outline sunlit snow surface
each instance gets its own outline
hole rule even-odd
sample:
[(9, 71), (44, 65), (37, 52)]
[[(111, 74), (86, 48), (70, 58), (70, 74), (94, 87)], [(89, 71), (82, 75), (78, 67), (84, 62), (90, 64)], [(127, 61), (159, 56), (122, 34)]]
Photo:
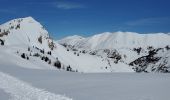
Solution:
[[(0, 98), (2, 100), (9, 100), (7, 99), (14, 100), (71, 100), (68, 98), (72, 98), (74, 100), (168, 100), (170, 91), (170, 74), (147, 74), (125, 73), (100, 73), (90, 74), (66, 72), (53, 69), (45, 68), (50, 66), (44, 66), (40, 65), (32, 66), (31, 63), (26, 60), (21, 60), (21, 58), (16, 56), (17, 57), (8, 55), (8, 51), (3, 51), (1, 48), (0, 53), (0, 95), (2, 95)], [(22, 62), (23, 63), (19, 65), (13, 62), (14, 59)]]
[[(23, 18), (15, 19), (1, 25), (0, 24), (0, 28), (2, 31), (9, 31), (8, 35), (4, 35), (3, 37), (0, 37), (0, 39), (4, 40), (8, 50), (6, 51), (11, 54), (8, 54), (9, 55), (17, 56), (13, 54), (16, 53), (18, 51), (21, 53), (27, 53), (29, 56), (30, 52), (27, 50), (29, 46), (36, 54), (37, 50), (35, 50), (36, 47), (42, 50), (45, 50), (45, 52), (50, 51), (49, 44), (50, 41), (53, 41), (55, 44), (54, 48), (52, 52), (51, 60), (58, 58), (61, 63), (66, 67), (70, 65), (74, 70), (78, 70), (80, 72), (86, 72), (90, 73), (95, 72), (134, 72), (134, 70), (130, 67), (123, 63), (114, 64), (112, 60), (111, 65), (112, 66), (109, 65), (107, 60), (100, 57), (89, 55), (91, 54), (79, 54), (79, 56), (75, 55), (73, 51), (68, 52), (67, 49), (62, 46), (56, 42), (50, 39), (48, 32), (41, 24), (31, 17), (25, 17), (27, 18)], [(44, 70), (50, 67), (43, 67), (44, 66), (50, 66), (44, 63), (39, 63), (38, 58), (36, 59), (32, 57), (31, 58), (30, 60), (35, 60), (30, 63), (26, 62), (23, 64), (30, 64), (28, 65), (32, 68), (39, 69), (43, 69), (39, 67), (39, 66), (43, 65), (42, 66)], [(20, 59), (21, 62), (17, 62), (19, 61), (15, 59), (12, 59), (12, 62), (15, 63), (20, 66), (25, 67), (27, 66), (22, 66), (23, 59)], [(38, 40), (38, 38), (42, 36), (42, 42), (41, 44)], [(20, 24), (20, 28), (16, 29), (15, 27)], [(74, 37), (81, 38), (81, 37), (74, 36)], [(14, 27), (12, 30), (11, 27)], [(11, 52), (11, 50), (13, 50), (12, 53)], [(38, 66), (34, 66), (36, 65), (40, 65)], [(3, 50), (5, 48), (4, 46)], [(106, 68), (107, 66), (107, 70)]]
[(58, 41), (58, 43), (63, 44), (65, 43), (71, 45), (75, 46), (77, 48), (90, 49), (94, 50), (101, 49), (113, 49), (130, 48), (134, 48), (138, 47), (147, 48), (149, 46), (158, 47), (162, 47), (168, 45), (169, 45), (170, 41), (170, 36), (168, 34), (162, 33), (155, 33), (141, 34), (133, 32), (112, 32), (114, 33), (109, 32), (105, 32), (105, 33), (98, 34), (90, 37), (84, 38), (80, 36), (70, 36), (62, 39)]
[[(48, 32), (44, 29), (42, 25), (30, 17), (28, 17), (23, 19), (20, 23), (21, 26), (20, 29), (11, 29), (9, 34), (0, 38), (5, 41), (5, 45), (0, 47), (0, 100), (72, 100), (70, 99), (77, 100), (169, 100), (170, 86), (170, 74), (143, 74), (145, 73), (138, 74), (134, 73), (133, 69), (127, 65), (123, 63), (113, 64), (112, 62), (112, 67), (105, 69), (106, 66), (108, 66), (108, 62), (99, 57), (86, 54), (74, 55), (73, 51), (68, 52), (66, 48), (57, 43), (50, 57), (52, 60), (56, 60), (56, 57), (66, 66), (70, 65), (73, 69), (77, 69), (81, 73), (66, 72), (62, 70), (58, 70), (52, 66), (38, 58), (29, 55), (30, 60), (22, 59), (20, 54), (23, 53), (29, 54), (28, 47), (30, 47), (33, 53), (38, 52), (38, 50), (32, 47), (37, 47), (46, 51), (52, 50), (49, 47), (49, 42), (52, 41), (49, 37)], [(152, 44), (156, 46), (169, 44), (169, 37), (167, 35), (160, 33), (156, 36), (152, 38), (152, 35), (146, 36), (141, 36), (144, 38), (140, 38), (137, 34), (132, 36), (132, 33), (123, 34), (122, 31), (114, 34), (107, 33), (96, 35), (93, 37), (85, 38), (77, 36), (73, 36), (74, 40), (70, 43), (78, 42), (77, 46), (82, 45), (86, 48), (95, 49), (100, 49), (104, 47), (109, 48), (114, 44), (116, 48), (126, 47), (131, 46), (144, 46), (145, 48), (145, 43)], [(0, 26), (4, 30), (9, 30), (12, 26), (16, 26), (21, 19), (17, 19), (8, 22)], [(124, 51), (127, 49), (119, 51), (129, 55), (126, 61), (129, 62), (136, 59), (136, 55), (130, 51)], [(38, 42), (38, 38), (42, 36), (42, 43)], [(105, 72), (120, 72), (118, 73), (103, 73)], [(108, 42), (113, 39), (116, 41)], [(149, 41), (148, 38), (151, 38), (152, 41)], [(163, 36), (161, 37), (159, 41), (159, 36)], [(126, 72), (133, 72), (131, 73), (124, 73)], [(169, 58), (169, 52), (167, 55)], [(121, 43), (115, 42), (117, 41)]]

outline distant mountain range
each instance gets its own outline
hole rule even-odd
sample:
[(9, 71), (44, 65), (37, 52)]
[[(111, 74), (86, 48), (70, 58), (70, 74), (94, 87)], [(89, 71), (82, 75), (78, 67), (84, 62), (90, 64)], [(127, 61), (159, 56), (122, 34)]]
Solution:
[(85, 38), (80, 36), (73, 36), (67, 37), (61, 40), (59, 40), (59, 43), (63, 44), (65, 43), (67, 44), (76, 46), (77, 48), (94, 49), (94, 50), (99, 49), (112, 49), (129, 48), (135, 48), (140, 47), (147, 48), (148, 46), (152, 46), (156, 48), (161, 47), (163, 47), (170, 44), (170, 36), (168, 34), (162, 33), (143, 34), (142, 34), (131, 32), (116, 32), (114, 33), (106, 32), (104, 33), (99, 34), (89, 37)]
[[(145, 34), (141, 34), (130, 32), (117, 32), (113, 33), (107, 32), (100, 34), (95, 35), (87, 38), (75, 35), (76, 36), (70, 36), (58, 41), (53, 40), (50, 36), (47, 30), (38, 22), (34, 18), (30, 17), (15, 19), (1, 25), (0, 26), (0, 53), (11, 57), (11, 61), (9, 58), (9, 63), (16, 58), (18, 63), (24, 62), (30, 64), (30, 67), (46, 69), (56, 68), (62, 70), (70, 71), (75, 72), (88, 72), (86, 73), (93, 72), (161, 72), (165, 73), (170, 72), (170, 36), (168, 32), (167, 34), (161, 33)], [(36, 65), (41, 65), (41, 67), (36, 67)], [(20, 66), (24, 67), (24, 63)]]

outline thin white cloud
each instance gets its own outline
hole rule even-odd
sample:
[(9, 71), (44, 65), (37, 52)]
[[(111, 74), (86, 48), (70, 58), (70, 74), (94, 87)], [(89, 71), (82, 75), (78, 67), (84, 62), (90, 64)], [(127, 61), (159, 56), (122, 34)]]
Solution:
[(54, 6), (60, 9), (66, 9), (64, 10), (75, 9), (84, 8), (84, 5), (78, 3), (72, 2), (56, 2), (55, 1)]
[(158, 24), (165, 24), (170, 23), (170, 17), (161, 17), (159, 18), (149, 18), (141, 19), (133, 21), (132, 21), (125, 23), (126, 25), (131, 26), (143, 26), (144, 24), (144, 26)]
[(53, 2), (49, 2), (45, 1), (47, 2), (43, 2), (31, 1), (32, 2), (28, 1), (30, 2), (25, 2), (26, 5), (37, 6), (35, 7), (39, 6), (42, 6), (55, 7), (55, 8), (67, 10), (72, 9), (77, 9), (84, 8), (86, 7), (82, 4), (75, 2), (67, 1), (63, 0), (65, 1), (59, 0)]

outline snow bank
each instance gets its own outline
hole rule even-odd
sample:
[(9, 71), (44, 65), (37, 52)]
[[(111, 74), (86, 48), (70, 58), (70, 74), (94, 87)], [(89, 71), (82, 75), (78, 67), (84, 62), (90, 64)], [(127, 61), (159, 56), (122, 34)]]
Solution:
[[(3, 89), (5, 92), (10, 94), (11, 95), (11, 99), (9, 100), (73, 100), (71, 99), (70, 99), (64, 96), (54, 94), (44, 90), (36, 88), (16, 78), (2, 72), (0, 72), (0, 89)], [(3, 99), (2, 97), (1, 99)]]

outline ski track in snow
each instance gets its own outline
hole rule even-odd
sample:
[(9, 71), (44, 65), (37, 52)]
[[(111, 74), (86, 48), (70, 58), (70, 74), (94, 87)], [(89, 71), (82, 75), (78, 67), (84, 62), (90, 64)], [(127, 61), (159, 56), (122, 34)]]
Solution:
[(64, 96), (54, 94), (49, 92), (42, 89), (39, 89), (32, 86), (22, 81), (17, 79), (14, 77), (9, 75), (2, 72), (0, 72), (0, 89), (4, 90), (5, 92), (10, 94), (11, 95), (10, 100), (73, 100)]

